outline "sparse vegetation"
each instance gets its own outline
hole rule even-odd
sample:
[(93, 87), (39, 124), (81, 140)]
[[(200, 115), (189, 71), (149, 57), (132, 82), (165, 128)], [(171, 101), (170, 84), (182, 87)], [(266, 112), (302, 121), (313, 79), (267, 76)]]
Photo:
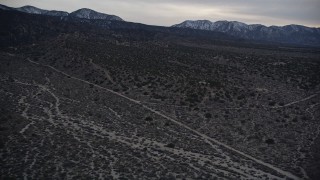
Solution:
[(14, 33), (2, 28), (0, 36), (9, 34), (15, 41), (6, 46), (1, 46), (0, 87), (0, 146), (3, 162), (0, 166), (1, 178), (22, 178), (25, 173), (28, 178), (49, 176), (56, 179), (68, 177), (94, 179), (102, 175), (106, 179), (112, 179), (111, 174), (115, 174), (121, 179), (184, 179), (238, 179), (251, 178), (255, 179), (282, 178), (287, 175), (238, 153), (234, 149), (285, 170), (299, 177), (304, 177), (301, 169), (316, 169), (318, 157), (319, 138), (316, 133), (319, 126), (319, 74), (320, 64), (319, 52), (312, 49), (302, 48), (294, 52), (271, 45), (253, 44), (198, 35), (188, 30), (180, 32), (151, 29), (133, 29), (120, 28), (122, 24), (116, 24), (116, 29), (107, 24), (105, 29), (94, 26), (98, 21), (86, 24), (46, 17), (33, 19), (28, 16), (16, 15), (12, 17), (8, 14), (2, 17), (11, 18)]

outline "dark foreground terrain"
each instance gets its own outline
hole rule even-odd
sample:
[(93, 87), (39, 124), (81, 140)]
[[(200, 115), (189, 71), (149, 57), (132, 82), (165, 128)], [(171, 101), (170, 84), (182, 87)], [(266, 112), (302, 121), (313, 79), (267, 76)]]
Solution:
[(101, 22), (81, 22), (50, 17), (8, 12), (1, 12), (2, 26), (0, 37), (2, 41), (0, 52), (0, 132), (1, 136), (0, 149), (0, 169), (1, 179), (11, 178), (20, 179), (195, 179), (317, 179), (320, 175), (320, 140), (318, 136), (320, 131), (319, 111), (320, 103), (320, 49), (283, 47), (271, 45), (252, 44), (235, 40), (224, 41), (218, 36), (211, 39), (193, 32), (178, 32), (174, 28), (167, 30), (139, 29), (115, 26), (118, 28), (96, 26)]

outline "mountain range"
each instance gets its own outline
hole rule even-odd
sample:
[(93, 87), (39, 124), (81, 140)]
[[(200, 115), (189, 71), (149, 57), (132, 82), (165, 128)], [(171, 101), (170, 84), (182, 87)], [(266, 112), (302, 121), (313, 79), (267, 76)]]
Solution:
[[(253, 24), (249, 25), (241, 22), (233, 21), (220, 21), (212, 22), (208, 20), (196, 20), (194, 21), (188, 20), (167, 28), (180, 29), (202, 30), (196, 33), (200, 33), (209, 34), (204, 31), (223, 33), (236, 39), (241, 39), (258, 42), (266, 43), (275, 43), (288, 44), (302, 46), (320, 46), (320, 28), (315, 28), (298, 25), (274, 26), (266, 26), (259, 24)], [(119, 21), (126, 22), (118, 16), (101, 13), (87, 8), (83, 8), (70, 13), (64, 11), (46, 10), (31, 6), (25, 6), (18, 8), (14, 8), (3, 5), (0, 5), (0, 9), (5, 10), (14, 10), (26, 13), (42, 15), (55, 16), (69, 18), (75, 18), (93, 20)], [(137, 28), (137, 25), (140, 29), (142, 24), (121, 24), (122, 27)], [(93, 23), (103, 27), (110, 25), (110, 22), (95, 22)], [(154, 29), (155, 26), (144, 25), (143, 28), (150, 29)]]
[(122, 21), (124, 20), (119, 17), (114, 15), (110, 15), (98, 12), (87, 8), (83, 8), (70, 13), (63, 11), (50, 10), (46, 10), (31, 6), (25, 6), (18, 8), (14, 8), (3, 5), (0, 5), (0, 9), (5, 10), (15, 10), (31, 14), (36, 14), (54, 16), (58, 16), (65, 17), (69, 16), (78, 18), (91, 19), (95, 19), (112, 20)]
[(273, 26), (268, 27), (260, 24), (255, 24), (249, 25), (241, 22), (233, 21), (219, 21), (213, 22), (206, 20), (196, 20), (194, 21), (188, 20), (178, 24), (172, 26), (172, 27), (196, 29), (203, 30), (221, 32), (234, 36), (241, 38), (260, 41), (264, 41), (284, 43), (305, 45), (310, 44), (320, 44), (320, 28), (313, 28), (300, 25)]

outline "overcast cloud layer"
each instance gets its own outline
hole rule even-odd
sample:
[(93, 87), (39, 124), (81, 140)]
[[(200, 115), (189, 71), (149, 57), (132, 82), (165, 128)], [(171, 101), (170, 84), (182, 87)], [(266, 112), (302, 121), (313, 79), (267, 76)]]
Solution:
[(61, 10), (70, 12), (84, 7), (108, 14), (113, 14), (119, 16), (127, 21), (137, 22), (154, 25), (159, 25), (170, 26), (181, 22), (185, 20), (193, 20), (206, 19), (212, 21), (222, 20), (239, 21), (251, 24), (277, 25), (298, 24), (315, 27), (320, 27), (320, 0), (64, 0), (0, 0), (0, 3), (6, 5), (14, 7), (20, 7), (26, 5), (30, 5), (49, 10)]

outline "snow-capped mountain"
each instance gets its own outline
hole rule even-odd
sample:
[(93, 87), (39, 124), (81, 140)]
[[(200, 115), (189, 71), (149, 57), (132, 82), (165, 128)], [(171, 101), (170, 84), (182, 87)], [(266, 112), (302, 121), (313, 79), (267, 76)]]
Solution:
[(194, 29), (209, 30), (214, 30), (213, 25), (214, 24), (210, 21), (206, 20), (199, 20), (195, 21), (187, 20), (180, 24), (174, 25), (173, 26), (173, 27), (190, 28)]
[(259, 24), (255, 24), (249, 25), (241, 22), (233, 21), (221, 21), (213, 22), (206, 20), (200, 20), (192, 21), (188, 20), (178, 24), (172, 26), (172, 27), (196, 29), (212, 31), (221, 32), (238, 37), (246, 39), (255, 40), (286, 43), (303, 44), (320, 44), (320, 28), (312, 28), (299, 25), (274, 26), (269, 27)]
[(50, 10), (46, 10), (31, 6), (25, 6), (18, 8), (14, 8), (3, 5), (0, 4), (0, 9), (5, 10), (14, 10), (31, 14), (37, 14), (53, 16), (60, 16), (64, 17), (67, 16), (79, 18), (92, 19), (98, 19), (111, 20), (122, 21), (124, 20), (119, 17), (114, 15), (110, 15), (98, 12), (95, 11), (90, 9), (84, 8), (77, 10), (69, 14), (68, 12), (62, 11)]
[(114, 15), (110, 15), (98, 12), (95, 11), (90, 9), (84, 8), (77, 10), (71, 13), (70, 12), (70, 16), (79, 18), (92, 19), (96, 19), (113, 20), (122, 21), (124, 20), (119, 17)]
[(197, 29), (214, 31), (227, 32), (232, 30), (237, 31), (244, 31), (248, 29), (248, 25), (247, 24), (235, 21), (222, 21), (212, 22), (208, 20), (198, 20), (194, 21), (188, 20), (180, 24), (174, 25), (172, 27), (188, 28)]
[(24, 7), (16, 8), (14, 9), (22, 12), (33, 14), (39, 14), (53, 16), (67, 16), (70, 14), (67, 12), (63, 11), (59, 11), (51, 10), (53, 11), (46, 10), (31, 6), (22, 6)]
[(49, 11), (45, 10), (31, 6), (22, 6), (24, 7), (16, 8), (16, 10), (27, 13), (34, 14), (44, 14)]

